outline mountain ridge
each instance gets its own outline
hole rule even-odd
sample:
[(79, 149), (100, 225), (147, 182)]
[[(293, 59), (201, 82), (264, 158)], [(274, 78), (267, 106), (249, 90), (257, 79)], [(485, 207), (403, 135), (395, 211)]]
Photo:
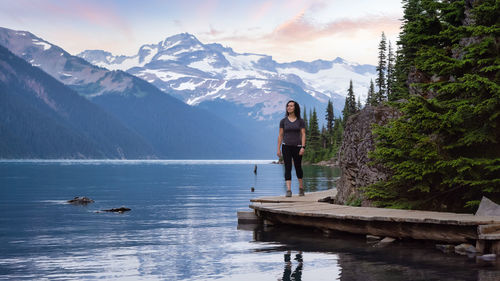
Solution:
[(119, 121), (96, 105), (90, 102), (46, 73), (16, 56), (1, 45), (0, 48), (0, 114), (3, 120), (0, 125), (0, 158), (6, 159), (13, 158), (107, 158), (116, 159), (133, 158), (152, 159), (156, 158), (154, 150), (143, 138), (125, 126)]
[(71, 55), (60, 48), (28, 32), (0, 28), (0, 44), (5, 46), (33, 66), (38, 67), (92, 102), (98, 105), (144, 138), (153, 146), (159, 158), (200, 159), (257, 158), (264, 157), (264, 152), (254, 150), (255, 145), (248, 140), (246, 134), (232, 124), (202, 108), (194, 108), (173, 97), (167, 92), (161, 91), (154, 86), (141, 79), (123, 71), (110, 71), (104, 68), (93, 65), (81, 58)]
[[(155, 85), (162, 90), (173, 89), (173, 95), (187, 103), (195, 98), (200, 101), (205, 100), (211, 100), (223, 97), (213, 93), (222, 82), (213, 87), (207, 86), (208, 80), (217, 80), (224, 81), (248, 79), (278, 80), (292, 82), (301, 86), (305, 92), (312, 96), (322, 104), (326, 104), (328, 99), (337, 100), (345, 96), (350, 79), (353, 79), (356, 94), (364, 98), (368, 90), (370, 79), (375, 78), (375, 66), (348, 62), (339, 57), (331, 61), (323, 60), (315, 60), (310, 62), (300, 61), (281, 63), (274, 61), (271, 56), (251, 53), (238, 54), (230, 48), (217, 43), (203, 44), (193, 35), (186, 33), (171, 36), (155, 44), (142, 45), (136, 55), (130, 56), (114, 56), (108, 52), (105, 61), (99, 54), (103, 50), (87, 50), (77, 55), (96, 65), (110, 69), (119, 69), (133, 74)], [(199, 93), (195, 96), (185, 92), (187, 85), (180, 86), (191, 81), (191, 89)], [(334, 105), (338, 112), (342, 111), (343, 101)], [(241, 101), (233, 97), (232, 102), (241, 103)], [(226, 94), (225, 98), (231, 100)]]

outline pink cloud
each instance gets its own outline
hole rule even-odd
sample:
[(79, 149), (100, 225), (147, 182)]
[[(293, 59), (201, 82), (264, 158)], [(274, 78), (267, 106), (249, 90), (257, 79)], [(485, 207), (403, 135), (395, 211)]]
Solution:
[(32, 6), (31, 10), (36, 10), (38, 14), (45, 15), (49, 22), (50, 22), (52, 18), (57, 19), (63, 18), (77, 24), (88, 24), (111, 28), (119, 31), (131, 37), (131, 30), (126, 20), (117, 13), (117, 7), (115, 7), (111, 4), (106, 4), (106, 2), (80, 1), (75, 0), (55, 1), (39, 1), (17, 0), (19, 6)]
[(273, 5), (272, 1), (268, 1), (264, 2), (258, 6), (250, 17), (252, 21), (258, 21), (265, 17), (272, 9)]
[(197, 7), (197, 14), (199, 15), (200, 19), (205, 19), (210, 18), (210, 17), (216, 10), (218, 6), (219, 2), (218, 0), (205, 0), (198, 2), (199, 1), (194, 1), (197, 3), (193, 3), (191, 4), (186, 8), (190, 9), (194, 6), (195, 7)]
[(395, 17), (387, 16), (368, 16), (361, 19), (343, 19), (334, 21), (321, 25), (314, 24), (306, 20), (304, 16), (305, 12), (302, 11), (293, 18), (285, 22), (279, 26), (270, 34), (266, 36), (269, 39), (288, 43), (307, 40), (313, 40), (325, 37), (337, 35), (353, 35), (359, 31), (367, 31), (379, 34), (383, 31), (387, 33), (397, 33), (399, 30), (401, 22)]

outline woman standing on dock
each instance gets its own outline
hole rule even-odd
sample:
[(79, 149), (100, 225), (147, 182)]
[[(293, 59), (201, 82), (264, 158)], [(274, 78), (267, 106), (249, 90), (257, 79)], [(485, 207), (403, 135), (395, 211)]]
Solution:
[(286, 116), (280, 122), (278, 141), (277, 156), (279, 157), (283, 156), (285, 167), (285, 179), (287, 188), (286, 197), (292, 197), (291, 186), (291, 178), (292, 160), (293, 160), (296, 173), (299, 183), (299, 196), (304, 196), (303, 181), (303, 173), (301, 165), (302, 156), (305, 151), (306, 143), (305, 121), (301, 118), (300, 111), (300, 107), (298, 103), (292, 100), (286, 104)]

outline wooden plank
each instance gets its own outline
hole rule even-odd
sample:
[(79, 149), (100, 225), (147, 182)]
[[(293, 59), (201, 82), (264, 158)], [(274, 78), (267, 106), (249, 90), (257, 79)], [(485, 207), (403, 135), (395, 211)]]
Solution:
[(345, 219), (336, 219), (320, 217), (311, 217), (287, 215), (265, 212), (260, 214), (264, 219), (279, 223), (313, 227), (332, 230), (341, 231), (359, 234), (370, 234), (380, 236), (389, 236), (393, 237), (432, 240), (451, 242), (465, 242), (469, 239), (477, 239), (476, 226), (443, 225), (431, 224), (417, 224), (401, 222), (388, 222), (384, 221), (380, 222)]
[(250, 207), (258, 210), (274, 212), (284, 214), (335, 218), (352, 219), (372, 221), (390, 221), (401, 222), (424, 223), (446, 224), (469, 225), (478, 225), (485, 224), (500, 223), (500, 217), (480, 217), (469, 214), (464, 214), (446, 213), (423, 211), (387, 209), (363, 207), (354, 207), (339, 205), (320, 203), (315, 202), (309, 204), (303, 202), (284, 205), (276, 204), (271, 206), (263, 205), (251, 205)]
[(442, 241), (449, 242), (464, 242), (474, 239), (482, 243), (490, 243), (492, 249), (494, 248), (500, 252), (500, 217), (486, 216), (475, 216), (471, 214), (462, 214), (456, 213), (390, 209), (366, 207), (357, 207), (331, 204), (319, 202), (317, 200), (331, 195), (331, 190), (317, 194), (308, 194), (303, 197), (295, 196), (291, 198), (279, 197), (271, 197), (252, 199), (252, 203), (249, 207), (263, 220), (272, 223), (281, 223), (314, 227), (327, 230), (335, 230), (361, 234)]

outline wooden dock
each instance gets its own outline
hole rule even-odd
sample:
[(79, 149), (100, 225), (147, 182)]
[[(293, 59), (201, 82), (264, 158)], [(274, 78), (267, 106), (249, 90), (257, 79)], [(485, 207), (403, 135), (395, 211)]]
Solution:
[(351, 233), (393, 237), (441, 241), (453, 243), (470, 242), (476, 241), (476, 248), (481, 252), (491, 252), (500, 254), (500, 216), (477, 216), (469, 214), (407, 210), (365, 207), (356, 207), (318, 202), (318, 200), (329, 196), (335, 197), (334, 189), (320, 192), (308, 193), (303, 197), (294, 196), (287, 198), (283, 196), (273, 197), (252, 198), (250, 207), (261, 220), (268, 224), (288, 224), (319, 228), (325, 231), (342, 231)]

